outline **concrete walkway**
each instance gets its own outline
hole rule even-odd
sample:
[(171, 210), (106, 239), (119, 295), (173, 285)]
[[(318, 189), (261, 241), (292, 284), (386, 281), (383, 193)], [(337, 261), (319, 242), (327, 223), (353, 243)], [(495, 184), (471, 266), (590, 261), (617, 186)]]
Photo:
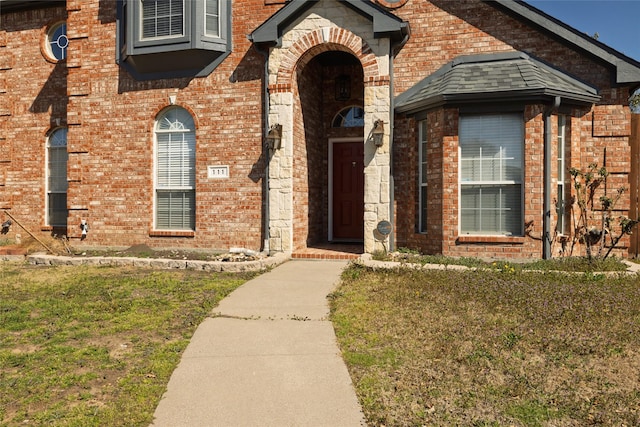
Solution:
[(241, 426), (309, 426), (313, 427), (334, 426), (345, 427), (366, 425), (345, 365), (340, 355), (332, 325), (328, 320), (329, 309), (326, 297), (335, 286), (347, 261), (289, 261), (243, 285), (222, 301), (214, 311), (214, 317), (206, 319), (197, 329), (169, 382), (167, 390), (155, 412), (154, 427)]

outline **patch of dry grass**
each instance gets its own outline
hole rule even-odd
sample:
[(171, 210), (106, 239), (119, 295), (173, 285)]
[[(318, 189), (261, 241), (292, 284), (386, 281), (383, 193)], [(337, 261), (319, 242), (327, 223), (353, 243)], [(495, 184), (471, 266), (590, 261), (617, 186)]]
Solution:
[(181, 270), (166, 270), (158, 271), (116, 267), (40, 267), (11, 263), (0, 263), (0, 426), (42, 425), (69, 426), (149, 426), (156, 406), (194, 330), (221, 299), (252, 276)]
[(640, 425), (640, 279), (636, 276), (607, 277), (590, 273), (574, 275), (529, 273), (504, 269), (497, 271), (415, 271), (407, 269), (373, 271), (361, 266), (352, 266), (344, 272), (342, 285), (331, 297), (332, 317), (340, 345), (370, 426), (403, 426), (417, 425), (440, 426), (535, 426)]

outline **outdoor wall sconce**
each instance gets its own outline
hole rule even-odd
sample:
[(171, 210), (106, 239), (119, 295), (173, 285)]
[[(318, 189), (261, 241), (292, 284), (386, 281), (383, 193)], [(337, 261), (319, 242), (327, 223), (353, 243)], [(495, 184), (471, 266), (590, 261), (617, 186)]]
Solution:
[(12, 221), (9, 219), (2, 223), (1, 228), (0, 234), (7, 234), (12, 224)]
[(80, 224), (81, 234), (81, 240), (85, 240), (86, 239), (89, 227), (88, 222), (84, 219), (82, 219)]
[(351, 97), (351, 86), (350, 77), (347, 75), (343, 74), (336, 77), (335, 82), (335, 101), (348, 101)]
[(372, 132), (372, 139), (376, 147), (380, 147), (383, 145), (384, 127), (384, 123), (382, 120), (378, 119), (379, 120), (375, 120), (374, 125)]
[(266, 136), (267, 141), (269, 149), (277, 150), (281, 148), (282, 134), (282, 125), (278, 124), (271, 125), (271, 127)]

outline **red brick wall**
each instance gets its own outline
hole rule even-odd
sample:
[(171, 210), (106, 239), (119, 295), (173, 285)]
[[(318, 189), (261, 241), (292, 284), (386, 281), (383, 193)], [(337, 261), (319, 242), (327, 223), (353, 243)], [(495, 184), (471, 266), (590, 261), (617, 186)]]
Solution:
[[(627, 106), (628, 88), (610, 88), (612, 77), (609, 70), (515, 20), (497, 12), (492, 6), (472, 0), (433, 0), (429, 2), (409, 2), (393, 12), (411, 23), (411, 37), (399, 53), (394, 64), (395, 95), (403, 92), (459, 55), (480, 54), (506, 51), (521, 50), (550, 63), (598, 88), (603, 101), (591, 111), (573, 110), (571, 122), (571, 152), (568, 158), (572, 166), (585, 168), (591, 161), (603, 164), (606, 148), (607, 167), (612, 174), (609, 178), (609, 189), (628, 185), (629, 159), (629, 110)], [(437, 123), (436, 115), (443, 115), (442, 109), (429, 113), (430, 139), (441, 146), (443, 166), (428, 164), (442, 173), (441, 180), (435, 172), (429, 175), (429, 232), (423, 235), (415, 233), (417, 221), (417, 122), (400, 116), (395, 122), (394, 159), (396, 234), (396, 247), (406, 246), (430, 253), (442, 253), (446, 255), (515, 258), (541, 257), (542, 253), (543, 188), (542, 184), (544, 119), (542, 114), (546, 106), (531, 106), (526, 109), (525, 166), (525, 202), (524, 221), (530, 224), (527, 238), (509, 239), (463, 238), (458, 237), (457, 110), (444, 110), (444, 122)], [(552, 165), (552, 201), (556, 199), (556, 154), (554, 150)], [(626, 213), (629, 205), (628, 199), (623, 198), (619, 205), (621, 214)], [(551, 225), (555, 228), (556, 214), (553, 204)], [(442, 193), (432, 191), (442, 182)], [(551, 146), (555, 147), (555, 127)], [(442, 240), (441, 249), (436, 243)], [(556, 253), (560, 245), (554, 245)]]
[(575, 75), (600, 88), (604, 102), (626, 103), (623, 88), (610, 92), (610, 73), (605, 67), (570, 49), (514, 19), (500, 12), (489, 4), (475, 0), (433, 0), (421, 2), (408, 2), (402, 7), (394, 11), (396, 15), (410, 22), (411, 36), (407, 43), (398, 54), (394, 66), (396, 94), (402, 93), (416, 83), (459, 55), (478, 54), (520, 50), (553, 64), (557, 64), (570, 74)]
[(443, 156), (443, 148), (445, 111), (441, 109), (430, 111), (425, 119), (427, 123), (427, 179), (428, 183), (427, 192), (427, 232), (418, 234), (419, 186), (419, 170), (418, 121), (412, 119), (396, 121), (394, 128), (395, 133), (393, 154), (395, 191), (396, 233), (396, 247), (404, 247), (418, 249), (427, 254), (441, 254), (443, 249), (443, 232), (444, 228), (443, 209), (445, 199), (443, 191), (443, 176), (444, 171)]
[(395, 243), (397, 247), (411, 247), (426, 250), (426, 246), (420, 235), (415, 233), (418, 219), (417, 211), (418, 207), (417, 195), (418, 191), (417, 185), (418, 175), (418, 133), (417, 122), (412, 119), (399, 120), (394, 123), (394, 134), (392, 154), (394, 167), (393, 173), (395, 194), (394, 202), (395, 222)]
[[(69, 235), (80, 245), (80, 219), (87, 219), (92, 227), (83, 245), (127, 246), (141, 242), (153, 246), (223, 249), (236, 245), (260, 250), (264, 234), (263, 180), (266, 159), (263, 152), (264, 58), (245, 37), (283, 5), (256, 0), (233, 1), (233, 53), (206, 78), (137, 81), (115, 63), (116, 30), (114, 1), (68, 0), (67, 7), (2, 14), (0, 32), (0, 208), (8, 208), (30, 228), (50, 232), (45, 226), (45, 142), (47, 133), (56, 126), (56, 119), (68, 127)], [(394, 60), (394, 87), (396, 96), (459, 55), (521, 50), (550, 63), (598, 88), (603, 101), (592, 109), (572, 111), (570, 160), (573, 167), (584, 167), (593, 160), (603, 164), (606, 149), (611, 189), (628, 184), (629, 132), (628, 87), (612, 88), (610, 70), (502, 13), (489, 4), (473, 0), (411, 1), (392, 12), (411, 23), (411, 37)], [(457, 110), (446, 108), (429, 112), (429, 229), (428, 235), (416, 234), (417, 158), (416, 121), (398, 116), (394, 128), (395, 228), (396, 245), (415, 247), (431, 253), (509, 257), (541, 256), (542, 185), (537, 173), (542, 167), (543, 106), (531, 106), (526, 109), (526, 192), (525, 221), (533, 221), (529, 237), (515, 243), (461, 242), (458, 237)], [(306, 97), (297, 107), (295, 127), (296, 206), (303, 208), (295, 212), (296, 247), (328, 235), (328, 165), (326, 141), (330, 137), (361, 136), (361, 129), (331, 129), (329, 123), (340, 107), (332, 98), (332, 89), (323, 88), (324, 105), (312, 101), (322, 87), (310, 80), (321, 73), (328, 73), (324, 84), (330, 86), (332, 69), (307, 68), (299, 81)], [(169, 105), (169, 97), (191, 112), (197, 125), (196, 190), (197, 206), (196, 231), (189, 237), (153, 235), (153, 128), (155, 116)], [(67, 19), (70, 44), (66, 63), (52, 64), (41, 53), (46, 27), (57, 19)], [(352, 68), (354, 98), (349, 104), (363, 103), (361, 67)], [(230, 179), (209, 180), (206, 166), (229, 165)], [(629, 200), (625, 197), (621, 214), (627, 210)], [(313, 160), (313, 171), (305, 162)]]
[[(44, 221), (44, 137), (56, 115), (68, 123), (69, 175), (69, 235), (76, 238), (80, 236), (80, 219), (87, 219), (91, 226), (85, 245), (126, 246), (143, 242), (152, 246), (226, 249), (231, 245), (259, 250), (262, 242), (264, 156), (262, 151), (263, 105), (263, 58), (251, 45), (245, 36), (280, 6), (264, 6), (263, 0), (234, 1), (233, 10), (233, 53), (207, 78), (137, 81), (115, 63), (116, 37), (115, 24), (116, 2), (80, 1), (68, 2), (68, 77), (63, 64), (56, 66), (45, 61), (39, 52), (43, 29), (52, 15), (66, 16), (63, 9), (23, 12), (3, 16), (2, 30), (7, 32), (7, 51), (13, 52), (12, 69), (4, 72), (9, 86), (17, 92), (12, 97), (7, 139), (20, 145), (20, 156), (10, 167), (4, 194), (11, 193), (10, 206), (15, 215), (28, 214), (30, 225), (40, 228)], [(197, 124), (196, 191), (197, 206), (196, 231), (193, 237), (152, 237), (153, 207), (153, 127), (155, 115), (169, 105), (169, 95), (176, 95), (176, 104), (190, 110)], [(229, 165), (230, 178), (226, 180), (207, 179), (208, 165)]]
[[(43, 55), (45, 30), (51, 24), (65, 19), (67, 14), (65, 8), (52, 8), (45, 10), (33, 10), (15, 14), (2, 15), (0, 24), (0, 208), (9, 209), (18, 220), (34, 232), (44, 229), (46, 221), (44, 204), (45, 196), (45, 184), (44, 180), (46, 143), (47, 134), (56, 127), (56, 119), (65, 125), (67, 97), (66, 87), (67, 71), (65, 67), (51, 62)], [(12, 232), (26, 234), (17, 227), (13, 227)], [(0, 214), (0, 221), (7, 220)]]

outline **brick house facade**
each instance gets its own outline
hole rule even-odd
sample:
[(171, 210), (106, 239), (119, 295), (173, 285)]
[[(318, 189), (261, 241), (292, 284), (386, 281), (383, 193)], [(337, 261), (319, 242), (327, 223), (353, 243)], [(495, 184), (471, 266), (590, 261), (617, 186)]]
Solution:
[[(31, 230), (68, 236), (76, 246), (126, 247), (135, 244), (163, 247), (226, 250), (231, 247), (288, 253), (324, 242), (362, 242), (365, 252), (404, 246), (435, 254), (497, 258), (540, 258), (558, 254), (557, 234), (571, 234), (571, 216), (555, 208), (558, 201), (572, 197), (567, 168), (607, 163), (610, 187), (629, 186), (631, 170), (629, 95), (640, 85), (640, 64), (522, 2), (462, 0), (292, 1), (252, 0), (198, 1), (164, 0), (159, 2), (82, 0), (28, 2), (1, 0), (0, 9), (0, 208), (20, 218)], [(630, 209), (628, 198), (622, 201), (622, 214)], [(90, 224), (88, 233), (83, 235), (82, 222)]]

